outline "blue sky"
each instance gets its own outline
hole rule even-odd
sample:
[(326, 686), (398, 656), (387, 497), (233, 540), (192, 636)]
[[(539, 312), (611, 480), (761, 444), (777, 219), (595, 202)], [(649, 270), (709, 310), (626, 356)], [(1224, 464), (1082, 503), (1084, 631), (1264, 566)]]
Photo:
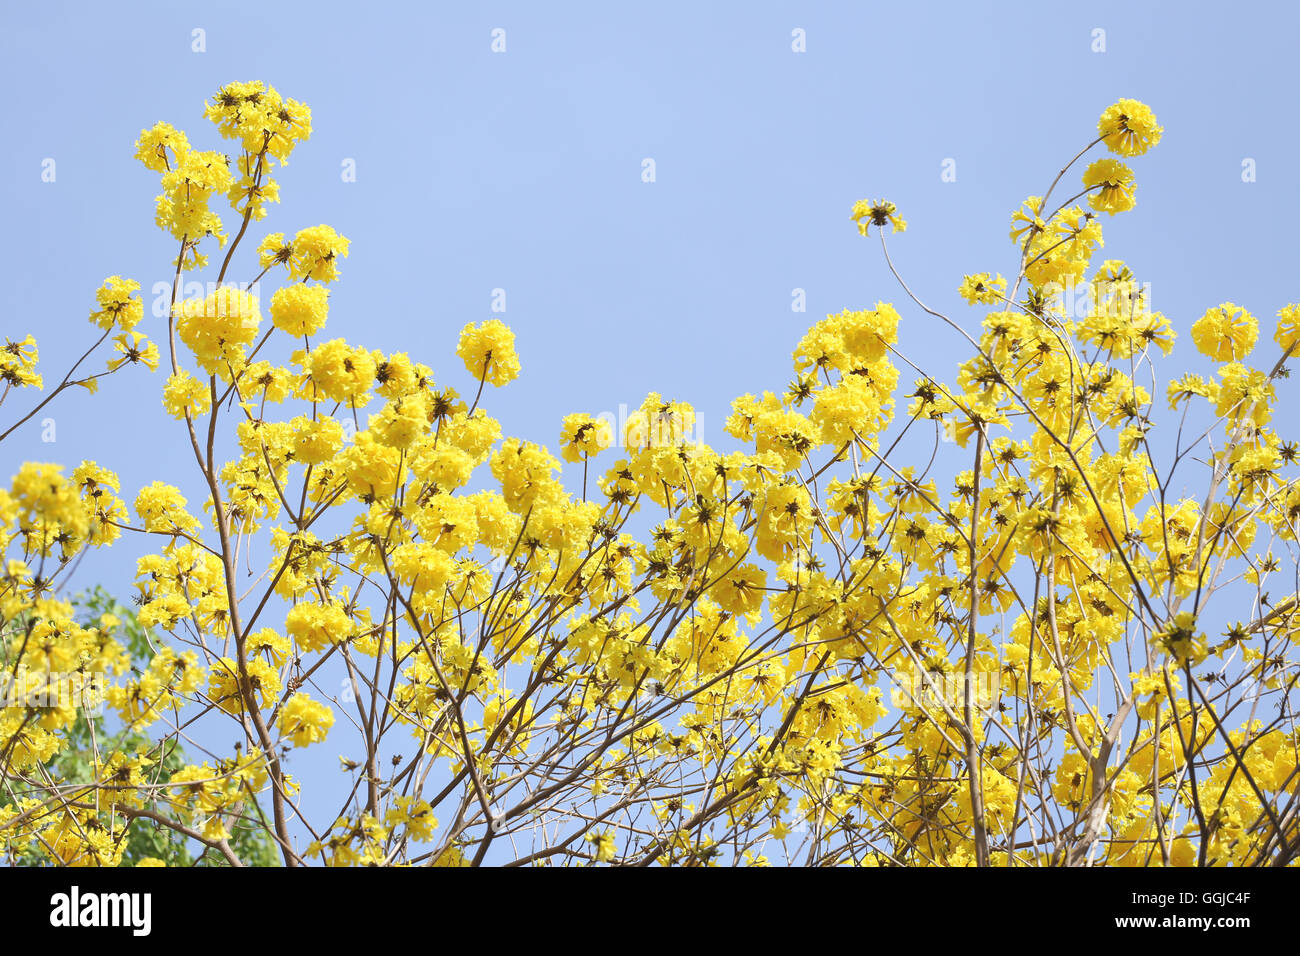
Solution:
[[(657, 4), (618, 12), (591, 5), (337, 5), (208, 5), (170, 4), (8, 6), (0, 74), (10, 91), (9, 135), (0, 155), (0, 268), (6, 295), (4, 334), (37, 333), (47, 379), (64, 370), (91, 333), (84, 319), (102, 278), (117, 272), (150, 287), (168, 279), (172, 242), (151, 224), (157, 177), (131, 159), (138, 131), (165, 118), (207, 149), (221, 144), (200, 109), (223, 81), (258, 78), (313, 106), (315, 132), (280, 176), (282, 200), (251, 237), (326, 221), (353, 240), (326, 331), (382, 349), (406, 349), (451, 384), (468, 384), (452, 350), (461, 325), (490, 317), (493, 289), (502, 289), (525, 369), (520, 381), (488, 398), (507, 431), (554, 445), (562, 415), (637, 405), (651, 389), (695, 403), (705, 440), (717, 440), (732, 397), (788, 382), (791, 350), (806, 326), (827, 312), (903, 299), (872, 242), (862, 241), (847, 218), (850, 203), (867, 195), (892, 198), (911, 227), (891, 243), (897, 264), (923, 299), (973, 324), (978, 318), (955, 295), (963, 272), (1013, 269), (1007, 219), (1024, 196), (1042, 193), (1061, 164), (1092, 136), (1100, 110), (1121, 95), (1148, 101), (1167, 130), (1159, 148), (1136, 160), (1138, 209), (1108, 221), (1105, 254), (1126, 259), (1181, 331), (1209, 306), (1230, 298), (1266, 318), (1299, 295), (1292, 282), (1298, 134), (1277, 93), (1292, 86), (1287, 43), (1300, 17), (1253, 7), (1249, 13), (1188, 4), (937, 4), (900, 9), (878, 4)], [(171, 455), (170, 471), (188, 474), (188, 452), (159, 405), (160, 380), (144, 374), (116, 377), (93, 402), (72, 395), (54, 408), (58, 441), (47, 445), (35, 420), (5, 445), (5, 462), (94, 458), (119, 470), (128, 489), (155, 477), (158, 451)], [(900, 348), (948, 364), (964, 356), (954, 335), (906, 308)], [(130, 569), (113, 555), (102, 574), (120, 588)], [(252, 278), (251, 241), (231, 277)], [(791, 311), (792, 289), (806, 289), (807, 313)], [(506, 30), (506, 53), (491, 52), (491, 30)], [(1242, 159), (1256, 160), (1257, 182), (1241, 182)], [(806, 30), (807, 52), (791, 51), (792, 29)], [(191, 52), (193, 28), (206, 31), (206, 53)], [(1094, 28), (1106, 30), (1106, 52), (1092, 53)], [(56, 160), (56, 182), (41, 182), (44, 159)], [(656, 182), (641, 181), (643, 159), (656, 161)], [(955, 159), (956, 182), (941, 182), (941, 164)], [(355, 160), (356, 182), (342, 182), (343, 160)]]
[[(231, 278), (253, 277), (252, 247), (263, 234), (329, 222), (353, 242), (332, 294), (329, 333), (428, 362), (439, 380), (473, 392), (453, 347), (464, 323), (490, 318), (493, 291), (503, 288), (525, 373), (485, 401), (509, 433), (554, 446), (563, 414), (638, 405), (651, 389), (696, 405), (705, 441), (719, 442), (732, 397), (782, 388), (791, 377), (790, 352), (806, 327), (826, 313), (895, 301), (904, 317), (899, 348), (950, 380), (965, 351), (952, 333), (904, 303), (873, 242), (861, 240), (847, 215), (856, 198), (889, 197), (910, 226), (890, 243), (898, 266), (925, 301), (974, 327), (979, 318), (955, 293), (964, 272), (1015, 270), (1008, 216), (1028, 194), (1041, 194), (1062, 164), (1095, 135), (1097, 115), (1120, 96), (1148, 102), (1167, 131), (1158, 148), (1132, 161), (1139, 181), (1137, 210), (1107, 221), (1105, 256), (1126, 259), (1182, 336), (1207, 307), (1232, 299), (1259, 315), (1266, 340), (1277, 308), (1300, 297), (1294, 276), (1300, 137), (1293, 110), (1295, 9), (1186, 3), (846, 3), (462, 4), (243, 3), (23, 4), (5, 1), (0, 30), (0, 80), (9, 92), (0, 162), (0, 273), (5, 299), (0, 335), (37, 335), (47, 382), (56, 381), (92, 336), (86, 321), (96, 287), (111, 273), (137, 279), (146, 292), (168, 278), (174, 242), (152, 225), (158, 177), (131, 159), (137, 133), (161, 119), (186, 130), (201, 149), (221, 145), (201, 105), (225, 81), (259, 79), (312, 106), (315, 131), (279, 176), (282, 197), (236, 260)], [(94, 400), (70, 394), (53, 407), (57, 441), (42, 443), (39, 419), (12, 436), (0, 452), (4, 480), (28, 458), (73, 466), (88, 457), (120, 473), (125, 498), (158, 477), (183, 487), (196, 510), (203, 495), (183, 431), (160, 407), (161, 376), (135, 369), (109, 380)], [(144, 543), (127, 539), (84, 563), (76, 580), (128, 594)], [(14, 398), (0, 412), (0, 431), (27, 408)], [(793, 289), (806, 290), (807, 313), (791, 311)], [(806, 52), (792, 51), (793, 30), (806, 32)], [(1243, 160), (1254, 160), (1256, 182), (1242, 182)], [(505, 53), (490, 49), (496, 28), (505, 30)], [(645, 158), (655, 160), (655, 182), (641, 181)], [(44, 160), (55, 160), (55, 182), (42, 182)], [(956, 181), (940, 179), (946, 159), (955, 160)], [(342, 181), (344, 161), (355, 161), (356, 182)], [(204, 30), (205, 52), (193, 52), (193, 30)], [(160, 335), (163, 321), (148, 317), (141, 330)], [(1105, 30), (1105, 52), (1094, 52), (1096, 30)]]

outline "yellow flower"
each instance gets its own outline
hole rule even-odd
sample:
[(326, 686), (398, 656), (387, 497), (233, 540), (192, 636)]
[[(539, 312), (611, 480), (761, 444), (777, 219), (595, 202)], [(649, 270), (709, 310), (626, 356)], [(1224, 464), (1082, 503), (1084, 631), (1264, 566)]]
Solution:
[(160, 122), (148, 130), (142, 130), (137, 140), (135, 157), (149, 169), (158, 172), (165, 172), (177, 165), (181, 157), (189, 152), (190, 147), (185, 132), (174, 129), (169, 123)]
[(245, 367), (240, 383), (245, 398), (262, 398), (271, 403), (282, 403), (293, 392), (293, 380), (288, 370), (282, 367), (272, 366), (268, 361), (259, 361)]
[(731, 571), (713, 586), (710, 594), (724, 610), (732, 614), (743, 616), (755, 614), (761, 609), (765, 595), (766, 576), (762, 569), (753, 564), (746, 564)]
[(607, 862), (613, 860), (617, 853), (617, 846), (613, 833), (608, 830), (593, 834), (588, 834), (587, 841), (592, 844), (597, 862)]
[(1000, 274), (993, 279), (987, 271), (965, 276), (959, 289), (959, 293), (970, 305), (979, 304), (994, 305), (1005, 299), (1006, 281)]
[(426, 800), (410, 797), (398, 797), (386, 816), (385, 821), (390, 830), (400, 825), (406, 827), (411, 838), (417, 841), (426, 841), (431, 838), (438, 825), (438, 820), (433, 814), (433, 808)]
[(892, 224), (894, 233), (906, 231), (907, 222), (897, 215), (896, 206), (891, 202), (884, 200), (869, 200), (863, 199), (854, 203), (850, 218), (857, 223), (861, 235), (867, 236), (871, 225), (882, 227), (887, 223)]
[(1192, 338), (1199, 351), (1213, 359), (1223, 361), (1239, 360), (1249, 355), (1255, 345), (1258, 333), (1258, 323), (1254, 316), (1241, 307), (1228, 301), (1208, 311), (1193, 324), (1191, 331)]
[(315, 391), (330, 401), (349, 403), (357, 407), (365, 406), (369, 398), (368, 391), (375, 379), (376, 367), (371, 353), (362, 347), (351, 347), (342, 339), (334, 339), (319, 345), (308, 354), (302, 355), (311, 388), (306, 397), (315, 401)]
[(255, 339), (261, 319), (258, 297), (234, 286), (222, 286), (204, 297), (184, 300), (177, 305), (177, 332), (182, 341), (193, 351), (199, 363), (207, 372), (225, 374), (232, 368), (242, 368), (246, 347)]
[(315, 465), (331, 460), (341, 447), (344, 439), (343, 427), (339, 421), (330, 417), (312, 419), (305, 416), (297, 416), (290, 423), (293, 430), (291, 441), (294, 461)]
[(1138, 314), (1134, 319), (1132, 327), (1137, 340), (1144, 345), (1153, 343), (1159, 347), (1163, 354), (1168, 355), (1172, 352), (1176, 336), (1168, 319), (1160, 312)]
[(266, 653), (271, 663), (277, 666), (282, 666), (288, 658), (291, 648), (291, 643), (287, 636), (280, 634), (271, 628), (263, 628), (248, 636), (246, 643), (247, 650), (250, 655)]
[(565, 461), (580, 462), (592, 457), (613, 444), (613, 430), (609, 422), (603, 418), (597, 418), (585, 413), (574, 413), (564, 418), (560, 437), (563, 457)]
[(491, 319), (478, 326), (471, 322), (462, 329), (457, 348), (457, 354), (463, 361), (468, 372), (476, 379), (484, 380), (496, 386), (504, 385), (518, 377), (520, 370), (520, 363), (514, 347), (514, 334), (501, 320)]
[(282, 736), (290, 739), (295, 747), (304, 747), (324, 740), (334, 722), (334, 715), (329, 707), (313, 700), (307, 693), (297, 692), (283, 704), (278, 725)]
[(295, 605), (288, 613), (285, 626), (287, 634), (295, 639), (300, 650), (307, 652), (316, 651), (345, 640), (354, 633), (353, 622), (342, 606), (336, 603), (323, 604), (315, 602), (305, 602)]
[(292, 253), (289, 261), (290, 279), (297, 280), (308, 278), (323, 282), (331, 282), (338, 278), (338, 258), (348, 256), (350, 241), (337, 233), (330, 226), (322, 225), (306, 228), (297, 233), (291, 243)]
[(1221, 382), (1215, 414), (1238, 420), (1248, 417), (1257, 425), (1262, 426), (1271, 419), (1273, 402), (1276, 397), (1275, 388), (1265, 371), (1246, 367), (1236, 361), (1223, 365), (1219, 372)]
[(186, 370), (180, 370), (167, 378), (164, 388), (163, 404), (168, 413), (178, 419), (183, 419), (188, 415), (193, 418), (207, 413), (212, 405), (209, 385), (200, 381)]
[(3, 345), (0, 349), (0, 382), (17, 387), (34, 386), (39, 389), (43, 387), (43, 378), (34, 371), (39, 358), (36, 340), (30, 334), (20, 341), (15, 341), (6, 337)]
[(832, 445), (841, 445), (855, 438), (862, 438), (882, 429), (889, 417), (882, 408), (879, 396), (870, 383), (857, 376), (852, 376), (816, 391), (815, 404), (808, 418), (816, 428), (819, 440)]
[(1019, 242), (1023, 238), (1032, 239), (1046, 230), (1048, 224), (1041, 218), (1042, 210), (1042, 197), (1036, 196), (1030, 196), (1023, 203), (1020, 209), (1013, 213), (1011, 224), (1010, 239), (1014, 242)]
[(114, 337), (114, 348), (122, 357), (108, 361), (108, 369), (113, 372), (126, 362), (144, 364), (152, 371), (156, 371), (159, 363), (159, 354), (156, 344), (150, 342), (140, 333), (132, 331)]
[(277, 290), (272, 296), (270, 307), (272, 322), (276, 327), (295, 337), (309, 336), (320, 330), (325, 324), (328, 312), (328, 292), (324, 287), (295, 284)]
[(1274, 339), (1283, 350), (1293, 349), (1300, 340), (1300, 304), (1289, 304), (1278, 311), (1278, 324), (1275, 332)]
[(126, 332), (130, 331), (143, 319), (143, 302), (132, 294), (140, 289), (139, 283), (132, 280), (125, 280), (115, 275), (107, 278), (102, 286), (95, 292), (99, 308), (90, 313), (90, 322), (107, 331), (115, 326)]
[(179, 264), (184, 268), (198, 268), (206, 264), (206, 256), (197, 253), (197, 243), (201, 237), (214, 236), (222, 246), (226, 239), (221, 218), (208, 207), (212, 195), (227, 193), (234, 181), (229, 168), (229, 158), (220, 152), (190, 150), (179, 154), (173, 167), (164, 172), (161, 178), (163, 193), (156, 198), (155, 223), (178, 240), (185, 240)]
[(407, 353), (394, 353), (388, 355), (378, 351), (372, 353), (376, 366), (376, 392), (386, 399), (398, 398), (409, 393), (424, 385), (432, 385), (431, 373), (427, 366), (413, 363)]
[(1109, 149), (1118, 155), (1127, 156), (1142, 155), (1159, 142), (1164, 129), (1157, 124), (1155, 115), (1147, 106), (1136, 100), (1124, 98), (1107, 108), (1100, 117), (1098, 124), (1098, 133)]
[(1093, 208), (1111, 215), (1132, 209), (1135, 205), (1134, 191), (1135, 187), (1132, 170), (1115, 159), (1102, 159), (1089, 164), (1083, 176), (1083, 184), (1090, 192), (1089, 201)]
[(134, 503), (134, 508), (147, 531), (169, 533), (187, 532), (197, 529), (199, 523), (186, 512), (186, 499), (175, 486), (156, 481), (139, 492)]
[(1195, 666), (1205, 659), (1208, 653), (1204, 635), (1196, 632), (1196, 615), (1191, 612), (1180, 612), (1156, 633), (1156, 639), (1160, 646), (1172, 656), (1180, 665), (1185, 664)]
[(801, 373), (816, 369), (835, 369), (847, 375), (859, 373), (886, 357), (890, 346), (896, 342), (900, 316), (890, 304), (879, 302), (874, 310), (852, 311), (847, 309), (836, 315), (829, 315), (806, 333), (794, 352), (795, 370)]
[(240, 175), (226, 190), (227, 199), (238, 214), (246, 214), (253, 220), (261, 220), (268, 214), (266, 203), (279, 201), (279, 184), (267, 174), (268, 161), (249, 153), (236, 159), (236, 167)]
[(379, 415), (370, 417), (369, 429), (380, 443), (393, 448), (406, 449), (420, 437), (428, 433), (430, 422), (428, 393), (417, 392), (389, 400)]
[(259, 244), (257, 250), (259, 265), (263, 270), (268, 270), (278, 263), (285, 266), (286, 270), (290, 269), (293, 255), (293, 245), (286, 241), (283, 233), (278, 232), (267, 235)]
[(296, 144), (309, 138), (311, 131), (311, 114), (307, 107), (293, 99), (283, 98), (275, 88), (258, 81), (229, 83), (220, 88), (213, 103), (205, 105), (205, 116), (216, 124), (222, 136), (239, 142), (244, 150), (253, 156), (265, 153), (275, 157), (284, 165)]
[[(222, 657), (214, 662), (209, 673), (209, 684), (207, 694), (210, 700), (227, 713), (237, 716), (246, 710), (246, 702), (241, 691), (238, 664), (232, 658)], [(254, 658), (247, 661), (246, 668), (250, 690), (257, 705), (265, 707), (275, 699), (281, 689), (281, 681), (277, 669), (261, 658)]]

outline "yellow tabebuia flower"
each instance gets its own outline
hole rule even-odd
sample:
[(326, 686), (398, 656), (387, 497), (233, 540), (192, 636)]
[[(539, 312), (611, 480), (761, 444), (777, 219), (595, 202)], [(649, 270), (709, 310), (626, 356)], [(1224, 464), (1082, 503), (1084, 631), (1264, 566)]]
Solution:
[(304, 747), (324, 740), (334, 722), (334, 715), (329, 707), (311, 699), (309, 695), (298, 691), (282, 705), (279, 725), (282, 735), (291, 741), (294, 747)]
[(1222, 361), (1235, 361), (1245, 358), (1253, 350), (1258, 334), (1258, 321), (1242, 307), (1226, 302), (1209, 310), (1192, 325), (1191, 335), (1199, 351), (1211, 358)]
[(1158, 125), (1154, 113), (1144, 104), (1134, 99), (1124, 98), (1109, 106), (1102, 114), (1098, 123), (1098, 132), (1102, 140), (1111, 151), (1123, 156), (1142, 155), (1158, 143), (1164, 130)]
[(476, 379), (489, 382), (495, 386), (503, 385), (519, 377), (520, 363), (514, 347), (514, 334), (499, 320), (493, 319), (478, 325), (469, 322), (462, 330), (456, 352), (464, 363), (466, 370)]

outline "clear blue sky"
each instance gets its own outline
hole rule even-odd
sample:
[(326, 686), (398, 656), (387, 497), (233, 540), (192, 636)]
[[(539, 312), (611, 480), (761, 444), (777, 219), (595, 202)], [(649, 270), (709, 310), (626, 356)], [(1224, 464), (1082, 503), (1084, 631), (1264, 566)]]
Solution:
[[(492, 290), (504, 288), (525, 374), (486, 402), (508, 432), (554, 446), (563, 414), (638, 405), (650, 389), (696, 404), (705, 440), (719, 441), (731, 398), (788, 382), (791, 350), (805, 328), (825, 313), (894, 300), (905, 317), (900, 348), (931, 361), (944, 379), (963, 352), (952, 334), (904, 304), (873, 243), (861, 239), (847, 217), (854, 199), (892, 198), (911, 226), (891, 243), (898, 264), (921, 297), (975, 325), (978, 315), (957, 300), (963, 272), (1014, 270), (1008, 216), (1026, 195), (1042, 193), (1060, 165), (1093, 136), (1099, 112), (1122, 95), (1147, 101), (1167, 131), (1157, 150), (1131, 161), (1139, 180), (1137, 210), (1106, 222), (1106, 256), (1126, 259), (1183, 336), (1206, 307), (1232, 299), (1259, 315), (1268, 336), (1277, 307), (1300, 298), (1295, 266), (1300, 140), (1293, 102), (1297, 12), (1281, 4), (1125, 3), (835, 3), (470, 4), (242, 3), (4, 3), (0, 31), (0, 79), (8, 93), (0, 167), (2, 335), (37, 334), (47, 381), (56, 381), (92, 333), (85, 319), (100, 281), (117, 272), (150, 287), (168, 278), (174, 242), (152, 226), (157, 177), (131, 158), (138, 131), (162, 119), (187, 130), (196, 147), (220, 147), (201, 105), (225, 81), (262, 79), (312, 106), (315, 132), (280, 176), (282, 201), (254, 232), (231, 277), (252, 278), (251, 248), (263, 234), (327, 222), (352, 239), (326, 331), (375, 348), (407, 351), (463, 390), (470, 384), (453, 351), (462, 324), (489, 318)], [(86, 457), (119, 471), (127, 498), (156, 477), (181, 485), (196, 511), (203, 495), (182, 431), (160, 408), (161, 377), (135, 370), (110, 380), (92, 402), (73, 394), (54, 407), (58, 441), (46, 445), (33, 421), (0, 449), (4, 480), (27, 458), (74, 465)], [(88, 560), (77, 578), (128, 595), (143, 541), (125, 540)], [(807, 313), (791, 312), (792, 289), (806, 289)], [(0, 429), (25, 408), (13, 400), (0, 413)], [(491, 52), (492, 29), (505, 29), (506, 53)], [(1242, 159), (1255, 159), (1257, 182), (1242, 182)], [(655, 159), (656, 182), (642, 183), (642, 159)], [(44, 159), (56, 160), (56, 182), (41, 182)], [(193, 29), (206, 30), (206, 52), (192, 52)], [(355, 160), (357, 182), (341, 181), (343, 160)], [(791, 51), (794, 29), (806, 31), (806, 53)], [(956, 182), (940, 181), (946, 158), (956, 160)], [(1105, 53), (1093, 52), (1095, 28), (1105, 30)], [(157, 336), (164, 324), (148, 317), (141, 330)]]

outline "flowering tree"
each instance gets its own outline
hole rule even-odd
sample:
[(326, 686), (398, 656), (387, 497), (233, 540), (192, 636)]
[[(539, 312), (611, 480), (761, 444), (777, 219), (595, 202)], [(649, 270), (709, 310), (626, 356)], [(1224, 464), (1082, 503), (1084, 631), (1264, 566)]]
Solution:
[[(23, 464), (0, 499), (0, 644), (8, 704), (0, 714), (0, 844), (11, 858), (115, 866), (141, 825), (161, 828), (232, 865), (246, 864), (231, 834), (263, 826), (286, 864), (496, 863), (990, 865), (1290, 865), (1298, 852), (1295, 698), (1297, 447), (1269, 427), (1286, 361), (1300, 340), (1300, 305), (1278, 312), (1277, 352), (1253, 367), (1258, 321), (1231, 302), (1209, 309), (1190, 329), (1195, 349), (1218, 364), (1210, 375), (1156, 373), (1176, 335), (1122, 261), (1093, 262), (1108, 216), (1134, 206), (1134, 173), (1114, 157), (1090, 162), (1075, 196), (1052, 198), (1090, 149), (1141, 156), (1163, 132), (1146, 105), (1123, 99), (1102, 113), (1096, 138), (1012, 217), (1015, 276), (966, 275), (960, 293), (984, 311), (978, 335), (920, 302), (899, 276), (910, 320), (946, 324), (970, 351), (948, 382), (900, 353), (894, 305), (829, 315), (797, 342), (790, 388), (735, 400), (724, 451), (693, 441), (693, 408), (653, 393), (619, 430), (598, 415), (568, 415), (559, 432), (560, 457), (583, 468), (581, 487), (560, 484), (560, 460), (535, 443), (505, 436), (480, 401), (521, 371), (510, 330), (496, 320), (464, 327), (456, 349), (475, 395), (434, 383), (450, 370), (323, 336), (328, 311), (349, 241), (324, 224), (244, 243), (278, 196), (277, 170), (311, 131), (308, 107), (258, 82), (224, 86), (204, 110), (238, 154), (199, 150), (166, 122), (140, 133), (136, 157), (162, 177), (156, 223), (177, 241), (162, 398), (205, 489), (200, 518), (173, 484), (155, 480), (125, 505), (116, 476), (102, 465)], [(61, 587), (77, 557), (130, 533), (157, 547), (138, 561), (138, 620), (150, 632), (148, 658), (132, 671), (120, 615), (77, 616)], [(66, 389), (162, 359), (143, 333), (138, 283), (110, 276), (89, 318), (102, 334), (74, 369), (2, 439)], [(42, 386), (31, 336), (0, 351), (1, 402)], [(316, 747), (330, 734), (345, 754), (334, 781), (289, 773), (293, 748)], [(198, 765), (162, 759), (182, 737), (214, 741), (225, 726), (239, 735), (233, 752)], [(851, 213), (864, 237), (874, 228), (892, 272), (885, 231), (906, 228), (891, 202), (860, 201)], [(72, 777), (59, 759), (89, 734), (88, 772)], [(185, 299), (182, 275), (216, 269), (211, 293)], [(80, 371), (111, 335), (115, 354), (103, 372)], [(303, 809), (306, 786), (335, 808), (319, 819)], [(232, 238), (213, 205), (224, 195), (239, 222)], [(281, 278), (263, 315), (262, 285)], [(250, 586), (239, 565), (262, 569)]]

